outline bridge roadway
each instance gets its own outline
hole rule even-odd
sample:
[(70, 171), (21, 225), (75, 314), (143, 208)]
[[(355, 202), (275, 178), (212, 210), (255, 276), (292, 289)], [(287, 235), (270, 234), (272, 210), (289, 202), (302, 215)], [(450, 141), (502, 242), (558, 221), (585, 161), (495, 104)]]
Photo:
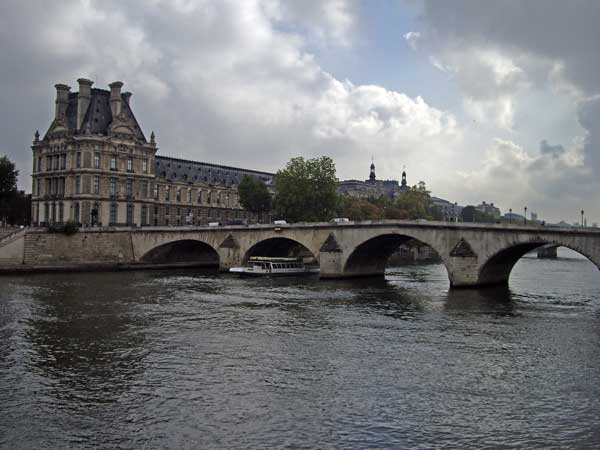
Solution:
[(0, 242), (0, 262), (18, 264), (20, 269), (47, 267), (57, 268), (72, 267), (84, 270), (91, 265), (126, 265), (133, 266), (171, 262), (203, 262), (218, 265), (223, 270), (246, 263), (250, 256), (312, 255), (319, 264), (321, 278), (337, 278), (371, 276), (383, 276), (388, 257), (403, 243), (412, 238), (430, 246), (439, 254), (446, 268), (451, 287), (471, 287), (507, 284), (511, 270), (520, 257), (537, 248), (548, 244), (567, 247), (579, 252), (600, 268), (600, 230), (585, 228), (563, 228), (500, 224), (479, 224), (425, 221), (365, 221), (342, 223), (299, 223), (280, 225), (225, 226), (219, 227), (164, 227), (83, 229), (71, 236), (48, 232), (42, 229), (28, 229)]
[(365, 221), (342, 223), (300, 223), (280, 225), (180, 228), (151, 228), (139, 229), (132, 232), (132, 245), (134, 249), (134, 261), (152, 260), (152, 256), (178, 241), (200, 241), (218, 254), (219, 267), (224, 270), (245, 263), (252, 255), (283, 256), (299, 246), (311, 254), (320, 263), (320, 278), (338, 278), (383, 275), (387, 260), (400, 244), (410, 239), (415, 239), (432, 247), (440, 256), (446, 268), (451, 287), (469, 287), (507, 284), (511, 270), (520, 257), (534, 249), (549, 244), (568, 247), (584, 255), (600, 268), (600, 230), (591, 229), (495, 224), (479, 224), (425, 221)]

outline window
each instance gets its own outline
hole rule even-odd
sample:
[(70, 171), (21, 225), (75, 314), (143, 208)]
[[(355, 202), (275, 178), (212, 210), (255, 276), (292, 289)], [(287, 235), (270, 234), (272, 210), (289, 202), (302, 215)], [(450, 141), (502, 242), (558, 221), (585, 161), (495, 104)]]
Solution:
[(94, 153), (94, 168), (99, 169), (100, 167), (100, 153)]
[(147, 225), (147, 207), (146, 205), (142, 205), (141, 207), (141, 211), (140, 224), (143, 225)]
[(42, 172), (42, 157), (39, 157), (38, 160), (38, 171)]
[(50, 204), (46, 203), (44, 205), (44, 222), (48, 223), (49, 217), (49, 205)]
[(51, 181), (51, 193), (52, 195), (56, 195), (57, 193), (57, 180), (56, 178), (52, 178)]
[(153, 224), (154, 226), (158, 226), (158, 208), (159, 207), (155, 206), (153, 208)]
[(53, 158), (53, 163), (54, 161), (53, 168), (54, 170), (58, 170), (59, 168), (59, 155), (55, 155)]
[(64, 204), (61, 202), (59, 202), (58, 207), (58, 222), (62, 223), (64, 220)]
[(73, 208), (73, 220), (77, 223), (81, 222), (80, 221), (80, 206), (78, 202), (75, 202)]
[(207, 198), (206, 203), (210, 205), (212, 202), (212, 194), (210, 190), (208, 191), (207, 192)]
[(200, 189), (198, 189), (197, 202), (199, 204), (203, 203), (202, 202), (202, 190)]
[(65, 192), (65, 179), (64, 177), (60, 177), (58, 181), (58, 194), (62, 196), (64, 196)]
[(148, 181), (141, 181), (141, 192), (142, 198), (147, 198), (148, 196)]
[(142, 172), (144, 173), (148, 173), (148, 161), (147, 159), (143, 159), (142, 162)]
[(170, 200), (170, 185), (166, 185), (165, 188), (165, 200), (168, 201)]
[(67, 155), (64, 154), (60, 155), (60, 168), (61, 170), (65, 170), (66, 168), (66, 156)]
[(218, 191), (216, 194), (216, 204), (219, 205), (221, 204), (221, 192)]
[(110, 214), (109, 221), (111, 225), (113, 225), (117, 223), (117, 215), (118, 207), (117, 203), (111, 203), (110, 206)]
[(159, 187), (157, 183), (154, 183), (153, 188), (153, 198), (156, 200), (158, 200), (159, 196)]
[(93, 179), (93, 193), (97, 195), (100, 193), (100, 177), (98, 176), (94, 176)]
[(50, 178), (46, 178), (46, 182), (45, 195), (50, 195), (51, 193), (51, 180)]
[(112, 196), (116, 196), (117, 194), (117, 178), (113, 177), (111, 178), (110, 179), (110, 195)]
[(130, 158), (128, 158), (127, 161), (127, 171), (129, 172), (133, 172), (133, 160)]
[(126, 194), (129, 198), (130, 197), (133, 195), (133, 180), (131, 179), (127, 179), (126, 182)]
[(177, 202), (181, 202), (181, 188), (179, 187), (177, 187), (176, 192), (176, 200)]
[(81, 152), (77, 152), (76, 155), (76, 168), (80, 168), (81, 166)]
[(116, 171), (117, 169), (117, 159), (116, 155), (112, 155), (110, 161), (110, 170)]
[(46, 159), (46, 171), (51, 171), (52, 169), (52, 156), (47, 156)]
[(188, 198), (187, 202), (190, 203), (192, 203), (192, 190), (190, 187), (188, 190)]
[(76, 176), (75, 179), (75, 194), (80, 194), (81, 192), (81, 180), (80, 176)]

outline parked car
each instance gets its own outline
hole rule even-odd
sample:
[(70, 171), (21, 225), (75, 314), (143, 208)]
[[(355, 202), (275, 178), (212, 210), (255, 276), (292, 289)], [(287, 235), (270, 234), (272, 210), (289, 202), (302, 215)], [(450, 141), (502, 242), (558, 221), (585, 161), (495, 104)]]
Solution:
[(332, 222), (335, 223), (345, 223), (350, 222), (350, 219), (348, 218), (343, 217), (341, 218), (334, 218), (330, 221)]
[(226, 220), (225, 225), (240, 225), (247, 226), (248, 224), (248, 220), (246, 219), (231, 219), (227, 221)]
[(273, 224), (278, 225), (282, 225), (287, 224), (286, 220), (275, 220), (273, 223)]

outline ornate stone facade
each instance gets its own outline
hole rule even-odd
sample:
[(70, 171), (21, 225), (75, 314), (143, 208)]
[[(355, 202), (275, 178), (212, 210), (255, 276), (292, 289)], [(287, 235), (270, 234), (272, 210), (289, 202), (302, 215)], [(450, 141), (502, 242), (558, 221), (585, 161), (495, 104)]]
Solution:
[(59, 224), (72, 220), (87, 226), (128, 225), (132, 226), (204, 224), (211, 221), (226, 221), (234, 219), (257, 219), (254, 215), (244, 210), (239, 204), (237, 186), (244, 175), (256, 176), (270, 186), (274, 174), (173, 158), (158, 155), (154, 132), (147, 141), (130, 107), (131, 92), (121, 92), (123, 83), (117, 81), (109, 85), (110, 91), (92, 88), (93, 82), (83, 78), (78, 80), (79, 92), (71, 93), (69, 85), (57, 84), (55, 117), (43, 139), (37, 131), (33, 143), (32, 220), (35, 225)]
[(402, 173), (402, 178), (400, 183), (396, 180), (376, 180), (375, 165), (372, 161), (370, 168), (369, 179), (364, 181), (356, 180), (345, 180), (338, 182), (337, 190), (339, 194), (347, 195), (352, 197), (367, 198), (377, 198), (382, 196), (386, 196), (392, 199), (396, 197), (409, 189), (407, 182), (405, 170)]

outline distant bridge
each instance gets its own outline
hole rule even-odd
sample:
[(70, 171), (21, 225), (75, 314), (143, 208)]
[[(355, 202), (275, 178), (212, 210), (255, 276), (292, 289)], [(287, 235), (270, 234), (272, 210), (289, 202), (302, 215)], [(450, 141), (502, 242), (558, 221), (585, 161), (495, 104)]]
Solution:
[(299, 223), (280, 225), (201, 227), (100, 228), (83, 230), (71, 236), (31, 229), (11, 238), (8, 245), (0, 246), (0, 262), (12, 258), (14, 263), (27, 267), (48, 267), (98, 264), (143, 265), (147, 264), (201, 261), (218, 265), (223, 270), (246, 263), (250, 256), (284, 256), (293, 255), (312, 256), (320, 266), (320, 278), (339, 278), (369, 276), (383, 276), (388, 258), (402, 243), (414, 239), (430, 246), (438, 253), (447, 270), (451, 287), (471, 287), (507, 284), (512, 267), (524, 254), (543, 246), (564, 246), (579, 252), (600, 268), (600, 229), (562, 228), (501, 224), (481, 224), (423, 221), (363, 221), (343, 223)]

